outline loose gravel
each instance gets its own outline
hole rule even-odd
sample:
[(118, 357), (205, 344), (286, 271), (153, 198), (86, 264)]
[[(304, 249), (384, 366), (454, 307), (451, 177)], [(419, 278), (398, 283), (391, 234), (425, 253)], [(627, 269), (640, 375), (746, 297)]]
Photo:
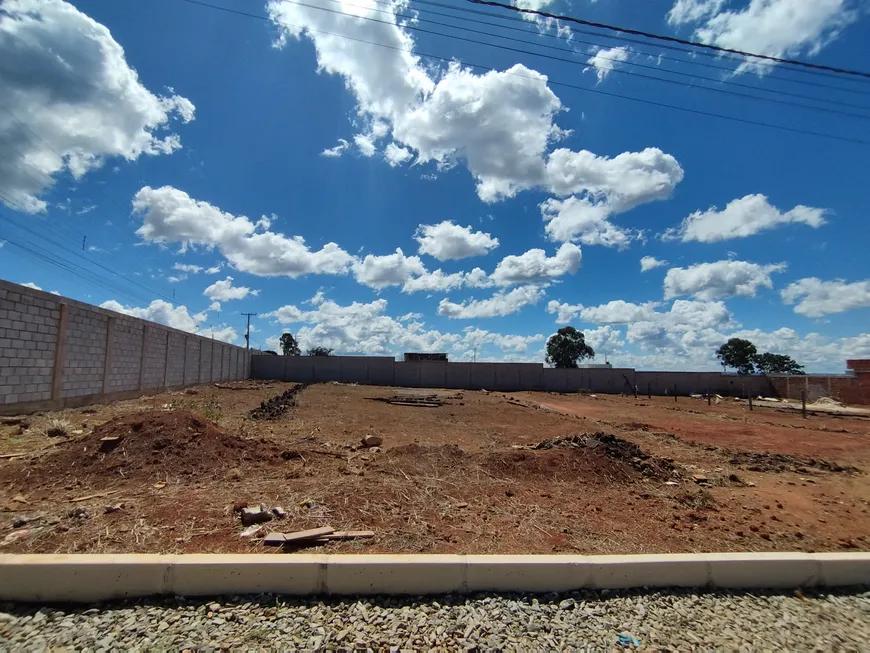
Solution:
[(44, 607), (13, 604), (0, 605), (0, 651), (44, 651), (57, 648), (103, 651), (116, 650), (356, 650), (401, 651), (406, 650), (563, 651), (631, 649), (656, 650), (707, 650), (870, 651), (870, 594), (865, 587), (851, 590), (817, 593), (658, 591), (636, 592), (584, 591), (558, 595), (480, 595), (431, 598), (299, 599), (269, 595), (201, 600), (177, 598), (109, 604), (92, 607)]

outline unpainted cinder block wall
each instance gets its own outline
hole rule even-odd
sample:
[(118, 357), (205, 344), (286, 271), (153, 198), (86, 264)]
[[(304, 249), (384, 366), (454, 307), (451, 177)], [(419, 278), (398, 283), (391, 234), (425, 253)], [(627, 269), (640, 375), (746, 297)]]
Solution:
[[(13, 414), (83, 405), (207, 381), (244, 379), (250, 377), (250, 353), (242, 348), (47, 293), (0, 280), (0, 414)], [(208, 357), (200, 361), (200, 350)]]

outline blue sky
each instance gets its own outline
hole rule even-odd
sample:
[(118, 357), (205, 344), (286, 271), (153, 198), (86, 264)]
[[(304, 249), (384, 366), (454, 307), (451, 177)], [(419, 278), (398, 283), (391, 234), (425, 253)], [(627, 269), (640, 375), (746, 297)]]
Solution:
[[(714, 349), (732, 335), (751, 338), (761, 350), (790, 354), (812, 371), (842, 371), (846, 358), (870, 357), (870, 278), (864, 234), (870, 189), (870, 80), (742, 59), (704, 56), (610, 38), (602, 31), (568, 34), (565, 26), (457, 0), (399, 3), (369, 0), (215, 0), (211, 3), (262, 17), (258, 19), (176, 0), (129, 4), (100, 0), (5, 0), (0, 24), (0, 134), (0, 277), (241, 344), (246, 312), (256, 312), (252, 344), (274, 348), (282, 330), (297, 333), (304, 348), (323, 344), (343, 353), (399, 354), (413, 350), (448, 351), (453, 360), (542, 360), (545, 339), (566, 322), (582, 329), (602, 360), (647, 369), (712, 369)], [(650, 0), (523, 0), (520, 5), (746, 51), (870, 71), (870, 24), (865, 5), (845, 0)], [(786, 127), (789, 131), (691, 113), (675, 107)], [(651, 106), (615, 94), (671, 105)], [(846, 141), (799, 133), (820, 132)]]

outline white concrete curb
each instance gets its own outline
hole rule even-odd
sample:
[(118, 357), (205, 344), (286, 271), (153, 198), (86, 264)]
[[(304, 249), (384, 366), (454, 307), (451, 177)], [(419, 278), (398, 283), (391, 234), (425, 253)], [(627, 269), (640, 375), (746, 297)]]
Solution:
[(85, 602), (158, 595), (202, 596), (256, 593), (358, 595), (376, 594), (417, 595), (487, 591), (544, 592), (594, 588), (664, 587), (781, 588), (870, 584), (870, 553), (717, 553), (609, 556), (368, 555), (255, 554), (220, 555), (216, 554), (169, 555), (131, 554), (109, 555), (0, 555), (0, 600), (55, 602)]

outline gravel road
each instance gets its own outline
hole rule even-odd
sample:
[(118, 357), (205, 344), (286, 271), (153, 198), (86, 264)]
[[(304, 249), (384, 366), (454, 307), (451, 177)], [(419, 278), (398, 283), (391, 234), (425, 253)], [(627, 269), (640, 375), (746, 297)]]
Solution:
[(674, 591), (664, 592), (629, 592), (585, 591), (559, 595), (484, 595), (407, 599), (319, 600), (264, 596), (198, 600), (171, 599), (122, 603), (77, 608), (0, 605), (0, 651), (43, 651), (57, 647), (79, 650), (166, 650), (230, 648), (241, 650), (501, 650), (510, 651), (607, 650), (639, 647), (646, 650), (715, 649), (813, 651), (870, 651), (870, 591), (860, 590), (802, 594), (762, 592), (744, 593)]

